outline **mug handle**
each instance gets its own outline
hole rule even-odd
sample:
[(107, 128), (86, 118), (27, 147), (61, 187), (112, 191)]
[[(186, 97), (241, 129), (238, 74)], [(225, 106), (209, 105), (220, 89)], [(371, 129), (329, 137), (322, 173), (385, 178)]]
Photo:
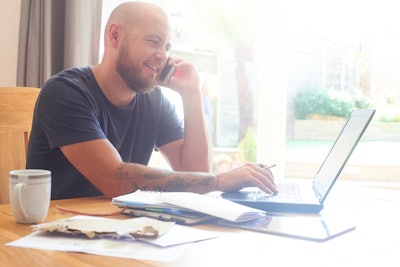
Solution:
[(14, 187), (13, 202), (17, 204), (15, 205), (17, 212), (23, 217), (24, 221), (28, 216), (23, 206), (22, 193), (22, 191), (23, 187), (27, 184), (21, 183), (19, 183)]

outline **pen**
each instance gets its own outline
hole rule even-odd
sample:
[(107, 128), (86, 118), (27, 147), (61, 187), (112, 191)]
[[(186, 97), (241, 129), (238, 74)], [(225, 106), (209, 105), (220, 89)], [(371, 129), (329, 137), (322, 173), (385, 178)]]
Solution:
[(272, 168), (276, 166), (278, 165), (276, 164), (274, 164), (269, 166), (265, 166), (265, 165), (260, 163), (259, 166), (261, 168), (265, 170)]

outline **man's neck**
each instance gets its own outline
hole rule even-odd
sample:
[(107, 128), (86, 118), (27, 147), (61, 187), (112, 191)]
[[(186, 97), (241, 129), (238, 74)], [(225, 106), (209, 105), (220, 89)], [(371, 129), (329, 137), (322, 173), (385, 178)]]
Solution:
[(100, 64), (99, 64), (92, 67), (92, 71), (96, 80), (107, 99), (114, 105), (118, 107), (125, 107), (131, 105), (132, 101), (136, 94), (133, 90), (126, 86), (126, 85), (118, 74), (113, 70), (109, 70)]

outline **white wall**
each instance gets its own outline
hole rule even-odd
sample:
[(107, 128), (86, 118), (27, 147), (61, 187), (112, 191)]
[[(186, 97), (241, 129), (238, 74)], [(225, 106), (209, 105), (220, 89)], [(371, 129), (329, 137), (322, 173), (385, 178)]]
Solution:
[(0, 33), (2, 37), (0, 44), (0, 86), (16, 86), (17, 59), (19, 32), (20, 8), (21, 0), (0, 0)]

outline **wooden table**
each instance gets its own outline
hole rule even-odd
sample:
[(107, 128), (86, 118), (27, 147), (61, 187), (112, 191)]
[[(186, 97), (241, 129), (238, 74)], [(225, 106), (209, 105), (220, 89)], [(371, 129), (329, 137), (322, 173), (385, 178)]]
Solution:
[[(221, 237), (196, 243), (189, 247), (177, 261), (171, 263), (155, 262), (148, 262), (78, 253), (48, 251), (4, 246), (8, 242), (18, 239), (30, 233), (30, 225), (19, 224), (15, 222), (9, 205), (0, 205), (0, 258), (1, 266), (114, 266), (247, 266), (374, 266), (399, 266), (398, 254), (400, 250), (400, 221), (399, 217), (400, 205), (400, 193), (398, 185), (391, 185), (387, 187), (380, 187), (376, 185), (343, 182), (336, 185), (328, 200), (322, 213), (323, 216), (335, 216), (339, 219), (347, 218), (355, 221), (357, 226), (356, 230), (323, 243), (295, 239), (212, 225), (197, 225), (196, 228), (217, 231)], [(118, 210), (107, 199), (100, 197), (52, 201), (46, 221), (50, 221), (68, 217), (73, 215), (62, 213), (55, 208), (57, 204), (67, 208), (88, 212), (109, 212)], [(111, 217), (116, 218), (128, 218), (120, 214)]]

